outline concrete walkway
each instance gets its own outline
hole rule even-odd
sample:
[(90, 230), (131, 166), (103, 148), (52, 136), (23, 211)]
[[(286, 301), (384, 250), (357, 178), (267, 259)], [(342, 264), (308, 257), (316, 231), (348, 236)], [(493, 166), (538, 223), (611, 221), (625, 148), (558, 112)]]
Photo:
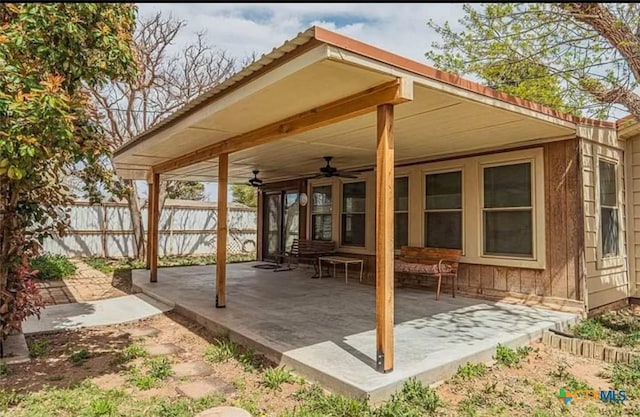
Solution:
[(102, 300), (48, 306), (42, 310), (40, 319), (32, 316), (23, 321), (23, 334), (31, 334), (56, 331), (86, 327), (110, 325), (124, 323), (138, 320), (168, 311), (173, 308), (143, 294), (138, 294)]
[(118, 297), (127, 295), (126, 293), (117, 288), (112, 285), (114, 278), (95, 269), (78, 259), (72, 259), (71, 262), (74, 263), (77, 269), (75, 274), (70, 277), (55, 281), (35, 281), (46, 305), (53, 305), (75, 303)]
[(383, 375), (375, 370), (376, 349), (375, 322), (375, 287), (350, 281), (347, 285), (342, 279), (309, 279), (313, 272), (302, 268), (294, 271), (277, 272), (252, 268), (253, 263), (227, 265), (227, 305), (225, 309), (215, 309), (215, 266), (178, 267), (159, 269), (158, 283), (149, 283), (148, 270), (133, 271), (133, 288), (175, 307), (174, 311), (215, 331), (222, 331), (235, 341), (252, 347), (276, 361), (291, 367), (308, 378), (318, 381), (331, 390), (359, 397), (368, 397), (375, 402), (385, 399), (411, 377), (416, 377), (428, 384), (447, 378), (456, 372), (458, 366), (467, 362), (490, 362), (499, 343), (517, 347), (540, 338), (543, 330), (549, 328), (561, 328), (577, 319), (576, 315), (543, 309), (463, 297), (453, 298), (444, 293), (438, 302), (432, 292), (399, 288), (395, 291), (395, 370)]

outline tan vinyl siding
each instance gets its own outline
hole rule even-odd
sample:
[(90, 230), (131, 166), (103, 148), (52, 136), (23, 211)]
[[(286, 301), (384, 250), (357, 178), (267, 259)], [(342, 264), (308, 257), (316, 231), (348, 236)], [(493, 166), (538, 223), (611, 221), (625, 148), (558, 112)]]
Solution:
[[(588, 308), (592, 309), (629, 297), (629, 284), (627, 268), (626, 219), (625, 190), (625, 168), (624, 153), (620, 142), (602, 139), (597, 141), (582, 139), (581, 144), (582, 153), (581, 157), (583, 178), (584, 232), (585, 243), (586, 283)], [(601, 242), (600, 229), (600, 214), (598, 164), (599, 159), (617, 163), (617, 197), (620, 233), (619, 256), (612, 259), (601, 259), (599, 246)]]
[(630, 176), (627, 183), (629, 192), (628, 201), (631, 207), (629, 211), (630, 217), (628, 224), (630, 230), (630, 234), (628, 238), (629, 249), (630, 286), (630, 295), (634, 297), (640, 296), (640, 289), (639, 285), (640, 281), (640, 136), (636, 136), (626, 141), (628, 155), (627, 162), (631, 164), (626, 171)]

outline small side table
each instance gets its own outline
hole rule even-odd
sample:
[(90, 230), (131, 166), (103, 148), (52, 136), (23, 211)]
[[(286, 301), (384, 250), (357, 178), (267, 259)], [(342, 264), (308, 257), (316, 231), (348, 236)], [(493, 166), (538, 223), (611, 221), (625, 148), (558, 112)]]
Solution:
[(322, 277), (322, 269), (321, 265), (322, 261), (328, 262), (333, 265), (334, 277), (336, 274), (336, 264), (343, 264), (345, 269), (345, 283), (348, 283), (348, 264), (360, 264), (360, 272), (359, 281), (362, 282), (363, 268), (363, 260), (359, 259), (339, 256), (323, 256), (318, 258), (319, 274), (319, 279), (323, 278)]

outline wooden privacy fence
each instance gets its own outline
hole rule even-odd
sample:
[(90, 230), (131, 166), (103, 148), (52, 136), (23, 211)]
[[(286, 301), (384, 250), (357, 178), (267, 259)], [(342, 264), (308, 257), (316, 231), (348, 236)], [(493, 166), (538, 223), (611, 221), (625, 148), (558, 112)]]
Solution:
[[(47, 252), (75, 257), (99, 256), (110, 257), (133, 257), (135, 246), (130, 213), (126, 202), (113, 202), (91, 205), (85, 202), (76, 202), (70, 209), (70, 229), (66, 237), (46, 239), (42, 248)], [(216, 254), (216, 233), (217, 211), (216, 203), (184, 200), (167, 200), (161, 213), (158, 250), (160, 256), (175, 255), (181, 256)], [(256, 240), (257, 214), (255, 209), (242, 206), (230, 206), (228, 213), (228, 227), (227, 248), (229, 254), (256, 253)], [(145, 231), (147, 230), (147, 211), (145, 206), (142, 211), (142, 219)]]

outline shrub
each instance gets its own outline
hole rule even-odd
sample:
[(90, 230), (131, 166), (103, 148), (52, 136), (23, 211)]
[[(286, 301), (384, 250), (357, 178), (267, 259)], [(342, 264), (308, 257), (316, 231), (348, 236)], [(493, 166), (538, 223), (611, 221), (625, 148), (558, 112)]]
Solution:
[(44, 305), (39, 289), (34, 281), (35, 275), (33, 271), (29, 268), (26, 254), (23, 254), (22, 258), (19, 264), (13, 266), (13, 272), (9, 274), (8, 281), (5, 294), (0, 298), (1, 302), (0, 307), (0, 337), (4, 338), (16, 331), (20, 331), (24, 319), (30, 316), (34, 315), (39, 318), (39, 314), (41, 309)]
[(76, 272), (77, 268), (73, 263), (71, 263), (67, 257), (62, 255), (44, 254), (31, 259), (29, 263), (30, 267), (35, 271), (38, 271), (37, 278), (41, 280), (59, 280), (72, 275)]
[(9, 369), (7, 364), (3, 362), (0, 362), (0, 376), (5, 376), (9, 374)]
[(601, 340), (604, 336), (604, 329), (602, 325), (598, 320), (591, 318), (582, 320), (574, 326), (573, 326), (572, 330), (575, 335), (583, 339), (592, 340)]
[(45, 355), (49, 349), (50, 341), (46, 339), (42, 339), (40, 340), (36, 340), (29, 344), (28, 348), (29, 350), (29, 354), (31, 358), (35, 358), (40, 357)]

